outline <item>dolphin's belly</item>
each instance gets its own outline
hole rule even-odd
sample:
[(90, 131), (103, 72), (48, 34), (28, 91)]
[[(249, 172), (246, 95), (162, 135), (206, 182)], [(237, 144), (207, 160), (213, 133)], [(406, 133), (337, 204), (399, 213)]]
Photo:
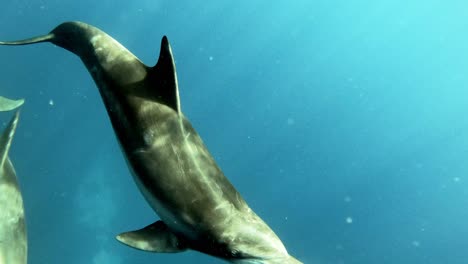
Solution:
[(133, 166), (129, 166), (133, 177), (140, 191), (145, 199), (148, 203), (161, 219), (163, 221), (173, 230), (174, 230), (178, 233), (190, 234), (191, 239), (196, 239), (197, 237), (190, 226), (179, 220), (174, 212), (174, 208), (170, 208), (162, 202), (158, 195), (153, 192), (146, 183), (142, 181), (140, 175), (133, 170)]
[(150, 142), (146, 147), (130, 150), (126, 149), (126, 156), (137, 184), (148, 202), (166, 224), (172, 229), (193, 239), (199, 239), (198, 235), (205, 235), (209, 236), (213, 233), (219, 234), (218, 222), (220, 226), (231, 218), (239, 216), (239, 211), (248, 209), (247, 205), (219, 168), (197, 133), (184, 117), (181, 121), (178, 116), (174, 116), (147, 129), (142, 137)]
[[(265, 254), (258, 254), (258, 251), (268, 251), (269, 257), (288, 254), (279, 239), (274, 233), (249, 207), (218, 166), (198, 134), (186, 118), (167, 107), (149, 102), (139, 103), (143, 110), (136, 119), (138, 128), (131, 126), (128, 132), (116, 131), (137, 185), (149, 204), (171, 230), (172, 232), (190, 242), (193, 249), (217, 256), (231, 255), (240, 258), (256, 258)], [(136, 148), (134, 142), (142, 142)], [(127, 143), (132, 141), (133, 145)]]

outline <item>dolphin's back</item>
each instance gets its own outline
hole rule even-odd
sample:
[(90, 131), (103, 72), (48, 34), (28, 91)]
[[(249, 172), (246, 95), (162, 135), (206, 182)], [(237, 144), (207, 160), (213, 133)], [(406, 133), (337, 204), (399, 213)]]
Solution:
[(14, 168), (9, 158), (5, 161), (0, 178), (0, 264), (27, 264), (27, 245), (26, 228), (24, 215), (23, 202), (20, 190), (19, 190)]

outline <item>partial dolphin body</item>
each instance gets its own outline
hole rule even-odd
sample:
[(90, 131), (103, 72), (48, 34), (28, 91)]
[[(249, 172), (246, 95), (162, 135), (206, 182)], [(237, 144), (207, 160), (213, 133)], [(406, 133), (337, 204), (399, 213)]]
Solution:
[[(22, 196), (19, 188), (14, 168), (8, 156), (8, 154), (16, 128), (19, 116), (19, 110), (14, 115), (4, 131), (0, 136), (0, 264), (27, 264), (27, 237)], [(12, 110), (20, 106), (24, 100), (10, 100), (0, 96), (0, 111), (7, 111)]]
[(46, 35), (25, 40), (9, 42), (0, 42), (3, 45), (22, 45), (43, 42), (51, 42), (78, 55), (84, 63), (98, 87), (109, 115), (112, 124), (135, 180), (143, 195), (161, 219), (142, 229), (121, 234), (116, 238), (123, 243), (141, 250), (157, 252), (180, 252), (190, 248), (234, 263), (279, 263), (283, 264), (302, 263), (289, 255), (281, 241), (265, 222), (257, 215), (251, 209), (222, 172), (197, 133), (181, 111), (176, 71), (171, 48), (167, 38), (163, 36), (158, 63), (153, 67), (148, 67), (118, 42), (104, 32), (90, 25), (80, 22), (67, 22), (60, 25)]
[(24, 103), (24, 99), (13, 100), (11, 99), (0, 96), (0, 111), (8, 111), (13, 110), (19, 107)]

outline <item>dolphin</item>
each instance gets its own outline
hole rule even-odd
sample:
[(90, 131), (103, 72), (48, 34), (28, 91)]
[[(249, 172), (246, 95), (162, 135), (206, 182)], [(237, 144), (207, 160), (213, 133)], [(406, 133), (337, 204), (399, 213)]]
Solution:
[[(27, 237), (24, 210), (22, 197), (17, 180), (15, 170), (10, 159), (9, 160), (8, 154), (18, 121), (20, 111), (16, 111), (14, 115), (4, 131), (0, 136), (0, 264), (27, 264)], [(21, 106), (24, 100), (11, 100), (0, 96), (0, 111), (9, 111)]]
[(145, 251), (168, 253), (180, 252), (190, 249), (205, 253), (232, 263), (289, 264), (301, 263), (289, 254), (281, 241), (268, 225), (252, 210), (219, 168), (198, 134), (181, 110), (176, 69), (171, 47), (166, 36), (162, 38), (159, 57), (155, 66), (151, 67), (144, 65), (140, 60), (117, 41), (100, 29), (82, 22), (66, 22), (59, 25), (48, 34), (19, 41), (2, 41), (0, 45), (24, 45), (42, 42), (50, 42), (79, 56), (94, 80), (99, 90), (117, 138), (136, 183), (146, 200), (161, 219), (141, 229), (120, 234), (117, 239), (128, 246)]

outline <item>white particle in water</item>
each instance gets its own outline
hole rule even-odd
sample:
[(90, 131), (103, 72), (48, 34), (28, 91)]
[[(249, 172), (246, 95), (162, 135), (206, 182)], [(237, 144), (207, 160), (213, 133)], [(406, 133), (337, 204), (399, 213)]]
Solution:
[(412, 245), (415, 247), (420, 247), (420, 242), (415, 240), (416, 241), (412, 241)]

